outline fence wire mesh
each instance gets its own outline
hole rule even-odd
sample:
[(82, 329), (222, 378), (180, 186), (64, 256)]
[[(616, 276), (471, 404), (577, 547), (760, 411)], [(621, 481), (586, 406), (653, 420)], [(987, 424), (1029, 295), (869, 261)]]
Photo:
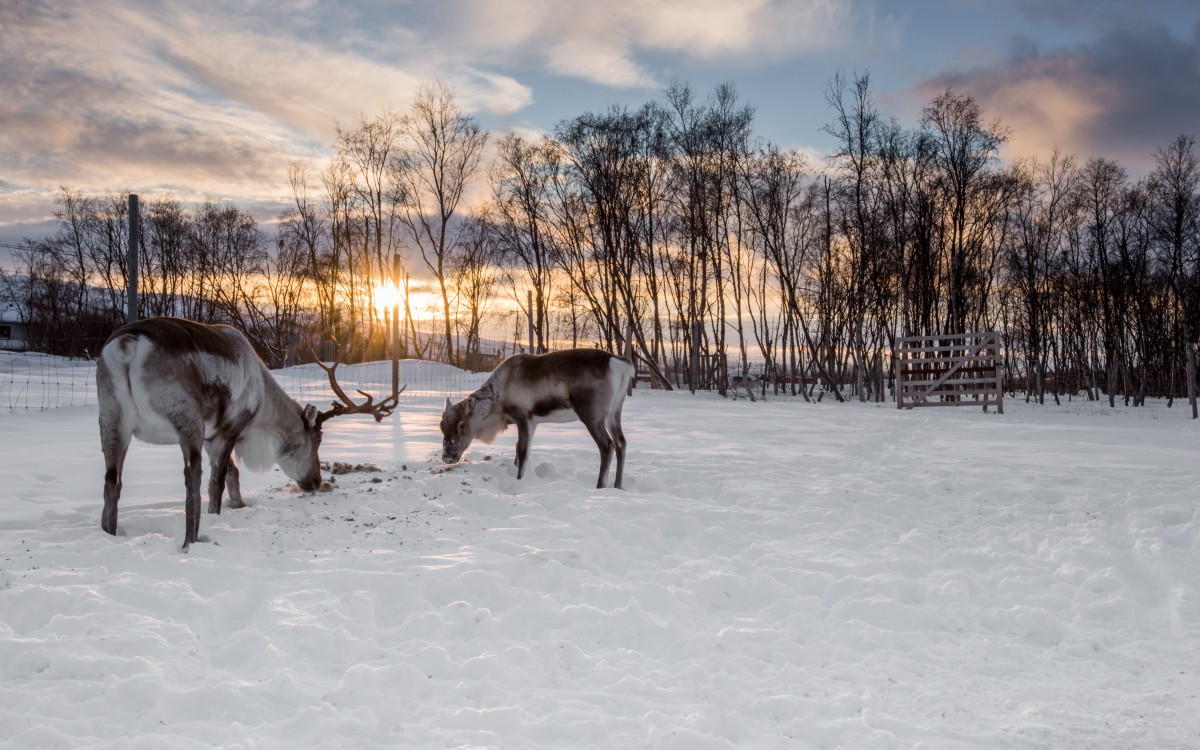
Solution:
[(85, 359), (69, 358), (33, 352), (18, 352), (0, 351), (0, 408), (10, 411), (25, 410), (41, 410), (66, 406), (81, 406), (96, 403), (95, 362)]
[[(0, 411), (32, 411), (74, 406), (96, 405), (96, 363), (90, 360), (69, 358), (31, 352), (0, 352)], [(461, 397), (479, 387), (489, 373), (473, 373), (440, 363), (418, 360), (400, 360), (399, 365), (399, 385), (405, 388), (399, 400), (435, 397)], [(306, 364), (272, 371), (273, 376), (289, 395), (301, 402), (322, 405), (335, 398), (326, 373), (315, 364)], [(392, 361), (375, 361), (336, 367), (336, 375), (339, 383), (346, 392), (357, 399), (360, 390), (380, 398), (392, 393)]]
[[(68, 357), (39, 352), (0, 350), (0, 413), (96, 405), (96, 363), (90, 357)], [(401, 394), (399, 404), (435, 398), (461, 398), (481, 385), (491, 370), (507, 356), (528, 350), (527, 340), (521, 341), (511, 320), (484, 332), (469, 350), (464, 339), (456, 339), (456, 356), (468, 366), (464, 369), (428, 359), (445, 354), (431, 345), (423, 352), (427, 358), (399, 359), (399, 385), (407, 389)], [(732, 398), (787, 398), (820, 401), (831, 398), (831, 392), (809, 372), (769, 370), (752, 356), (744, 368), (739, 357), (729, 356), (725, 396)], [(338, 365), (337, 377), (344, 390), (357, 399), (359, 389), (381, 399), (392, 392), (392, 363), (382, 347), (370, 361)], [(311, 362), (273, 369), (272, 374), (288, 394), (299, 401), (323, 407), (335, 398), (324, 371)], [(894, 401), (891, 367), (875, 368), (860, 378), (854, 371), (840, 384), (841, 394), (846, 400)], [(1186, 398), (1166, 399), (1157, 396), (1137, 405), (1118, 393), (1115, 406), (1140, 406), (1143, 411), (1172, 418), (1185, 412)], [(715, 357), (700, 357), (696, 380), (696, 391), (716, 391), (720, 372)], [(668, 357), (664, 375), (675, 389), (689, 390), (687, 363)], [(1032, 399), (1027, 381), (1007, 376), (1007, 404)], [(1045, 404), (1088, 402), (1088, 392), (1070, 389), (1056, 397), (1052, 391), (1045, 395)], [(551, 349), (598, 345), (595, 340), (550, 340)], [(639, 386), (658, 387), (648, 368), (639, 365)], [(1091, 393), (1092, 398), (1108, 404), (1103, 393)], [(872, 385), (868, 392), (858, 388), (863, 382)], [(315, 347), (304, 349), (310, 360)]]

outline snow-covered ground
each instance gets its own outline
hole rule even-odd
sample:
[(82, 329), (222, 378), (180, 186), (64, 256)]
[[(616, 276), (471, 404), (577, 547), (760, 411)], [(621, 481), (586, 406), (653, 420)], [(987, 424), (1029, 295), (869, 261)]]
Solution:
[(541, 426), (532, 445), (530, 476), (516, 482), (511, 434), (448, 471), (438, 461), (441, 394), (408, 395), (398, 416), (381, 424), (355, 416), (330, 421), (321, 454), (325, 460), (377, 465), (338, 475), (332, 493), (301, 495), (278, 471), (242, 477), (249, 508), (201, 518), (201, 533), (212, 540), (183, 554), (182, 467), (178, 449), (134, 443), (127, 463), (118, 537), (100, 531), (102, 468), (94, 405), (0, 413), (0, 746), (7, 748), (654, 748), (694, 750), (725, 748), (1189, 748), (1200, 746), (1200, 430), (1180, 408), (1135, 410), (1090, 404), (1036, 407), (1010, 401), (1005, 416), (971, 409), (896, 410), (888, 405), (740, 401), (639, 390), (624, 408), (629, 451), (625, 491), (593, 489), (598, 456), (580, 425)]

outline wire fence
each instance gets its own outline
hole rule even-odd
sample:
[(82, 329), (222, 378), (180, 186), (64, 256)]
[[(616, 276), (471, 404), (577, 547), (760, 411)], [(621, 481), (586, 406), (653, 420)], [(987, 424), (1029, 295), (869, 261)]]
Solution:
[[(96, 362), (87, 359), (62, 357), (33, 352), (0, 352), (0, 411), (33, 411), (75, 406), (96, 405)], [(439, 363), (420, 360), (402, 360), (398, 363), (399, 385), (404, 388), (400, 401), (432, 398), (455, 398), (471, 392), (483, 383), (489, 373), (476, 373)], [(326, 373), (315, 364), (306, 364), (271, 371), (276, 380), (290, 396), (301, 402), (322, 405), (335, 398)], [(348, 394), (357, 397), (356, 391), (364, 391), (378, 399), (392, 393), (392, 361), (370, 362), (337, 366), (337, 381)]]
[[(404, 388), (398, 403), (433, 398), (454, 398), (468, 394), (482, 385), (489, 373), (470, 372), (445, 364), (421, 360), (402, 360), (398, 362), (399, 387)], [(392, 361), (375, 361), (348, 365), (339, 365), (336, 369), (337, 382), (350, 397), (359, 398), (358, 390), (378, 399), (393, 393)], [(321, 405), (335, 398), (326, 372), (313, 363), (271, 371), (276, 380), (290, 396), (300, 402)]]
[(95, 362), (87, 359), (63, 357), (33, 352), (0, 351), (0, 408), (9, 411), (42, 410), (67, 406), (82, 406), (96, 403)]
[[(473, 336), (453, 335), (454, 359), (462, 364), (462, 368), (443, 363), (450, 358), (438, 321), (415, 321), (408, 335), (400, 337), (399, 386), (405, 388), (399, 403), (410, 399), (460, 397), (479, 387), (490, 373), (505, 357), (530, 351), (529, 329), (524, 317), (511, 315), (500, 316), (477, 328)], [(103, 339), (83, 340), (77, 335), (69, 338), (8, 341), (9, 347), (0, 347), (0, 411), (27, 411), (96, 404), (96, 363), (93, 355), (102, 347)], [(302, 403), (322, 405), (335, 398), (325, 371), (312, 362), (315, 353), (326, 362), (336, 361), (345, 353), (335, 341), (306, 338), (279, 345), (285, 365), (271, 372), (287, 393)], [(344, 391), (356, 398), (359, 390), (381, 399), (393, 390), (390, 332), (384, 327), (359, 336), (369, 347), (359, 342), (358, 355), (368, 354), (368, 361), (343, 363), (336, 367), (336, 378)], [(549, 348), (596, 345), (593, 340), (553, 340)], [(80, 357), (45, 352), (81, 352)]]
[[(89, 357), (67, 357), (31, 351), (0, 350), (0, 413), (96, 405), (96, 362)], [(405, 358), (398, 361), (398, 385), (404, 388), (399, 404), (461, 398), (480, 386), (498, 363), (511, 354), (527, 351), (527, 345), (511, 334), (507, 341), (495, 335), (481, 338), (473, 357), (464, 357), (466, 369), (426, 359)], [(725, 396), (736, 399), (785, 398), (818, 401), (830, 399), (830, 391), (809, 373), (767, 371), (761, 363), (751, 361), (745, 372), (731, 361)], [(325, 371), (311, 362), (271, 370), (277, 382), (297, 401), (323, 407), (335, 398)], [(391, 359), (376, 360), (337, 366), (336, 377), (343, 390), (357, 399), (356, 391), (363, 391), (379, 399), (391, 394), (393, 386)], [(894, 402), (889, 368), (874, 369), (860, 379), (857, 375), (842, 384), (841, 397), (855, 401)], [(1186, 398), (1166, 399), (1160, 397), (1146, 399), (1137, 411), (1158, 419), (1191, 417)], [(1062, 407), (1090, 402), (1108, 408), (1106, 395), (1068, 389), (1056, 397), (1048, 392), (1044, 402)], [(697, 377), (697, 391), (716, 390), (716, 360), (705, 360)], [(1006, 387), (1008, 403), (1021, 403), (1031, 398), (1021, 382), (1010, 378)], [(688, 390), (686, 370), (667, 368), (665, 378), (677, 389)], [(639, 366), (640, 387), (656, 387), (658, 383), (645, 366)], [(861, 394), (855, 385), (873, 379), (875, 387)], [(1119, 394), (1116, 400), (1117, 411), (1127, 410), (1131, 404)], [(582, 346), (595, 345), (590, 341), (579, 341)], [(559, 341), (557, 348), (571, 344)]]
[[(60, 339), (8, 340), (0, 348), (0, 411), (27, 411), (96, 404), (96, 363), (92, 352), (99, 352), (103, 339), (89, 340), (83, 345), (79, 336)], [(414, 328), (416, 335), (401, 341), (403, 359), (399, 359), (399, 386), (405, 388), (399, 402), (420, 397), (456, 397), (470, 392), (481, 385), (488, 373), (508, 355), (528, 351), (527, 338), (519, 338), (522, 327), (507, 319), (481, 329), (473, 339), (455, 335), (456, 357), (465, 364), (465, 369), (433, 361), (447, 358), (446, 348), (434, 322), (424, 321)], [(271, 370), (276, 380), (295, 400), (321, 405), (335, 398), (326, 373), (311, 361), (316, 352), (328, 363), (341, 356), (335, 342), (304, 339), (280, 347), (290, 354), (282, 360), (306, 362)], [(389, 340), (379, 331), (372, 360), (339, 365), (336, 370), (338, 382), (347, 393), (357, 398), (356, 391), (362, 390), (378, 398), (391, 394), (393, 387)], [(81, 352), (83, 356), (65, 356), (46, 352)]]

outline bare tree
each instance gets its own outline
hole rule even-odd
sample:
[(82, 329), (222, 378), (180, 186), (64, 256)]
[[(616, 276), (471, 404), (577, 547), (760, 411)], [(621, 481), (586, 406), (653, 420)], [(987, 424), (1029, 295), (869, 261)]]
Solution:
[[(354, 201), (344, 204), (349, 209), (344, 215), (347, 227), (354, 231), (342, 234), (345, 241), (356, 240), (361, 250), (348, 244), (346, 253), (353, 269), (354, 256), (358, 256), (361, 290), (354, 293), (365, 297), (365, 304), (360, 307), (352, 305), (352, 312), (364, 314), (371, 326), (364, 337), (355, 325), (351, 334), (365, 346), (377, 331), (377, 315), (374, 304), (375, 285), (392, 276), (393, 258), (400, 248), (404, 207), (408, 188), (397, 172), (396, 164), (405, 158), (406, 119), (387, 110), (372, 118), (361, 117), (356, 130), (338, 128), (336, 148), (338, 159), (328, 177), (337, 179), (342, 183), (330, 189), (343, 193), (346, 186), (353, 191)], [(393, 283), (399, 284), (400, 279), (391, 279)]]
[(190, 312), (185, 308), (188, 292), (189, 271), (186, 249), (190, 221), (182, 205), (174, 198), (165, 197), (148, 201), (141, 211), (141, 273), (139, 279), (139, 303), (143, 312), (150, 316), (186, 316)]
[(1117, 246), (1120, 226), (1118, 214), (1122, 211), (1125, 185), (1127, 178), (1125, 171), (1114, 161), (1093, 157), (1084, 167), (1080, 176), (1080, 197), (1084, 213), (1083, 219), (1086, 244), (1092, 266), (1098, 274), (1103, 354), (1106, 372), (1105, 385), (1110, 406), (1115, 406), (1120, 370), (1118, 363), (1127, 357), (1125, 342), (1132, 303), (1127, 275), (1123, 273), (1117, 257)]
[(547, 351), (549, 303), (552, 297), (555, 272), (553, 230), (550, 224), (554, 191), (552, 186), (560, 171), (560, 148), (547, 137), (535, 143), (511, 133), (500, 140), (496, 159), (489, 173), (493, 198), (493, 219), (491, 224), (502, 260), (509, 266), (517, 268), (534, 294), (535, 329), (538, 351)]
[(310, 339), (314, 332), (324, 330), (320, 322), (320, 307), (314, 310), (309, 302), (309, 288), (312, 284), (309, 273), (310, 258), (304, 245), (287, 245), (280, 234), (275, 253), (264, 258), (260, 275), (254, 280), (252, 290), (243, 295), (247, 321), (246, 332), (269, 367), (281, 367), (291, 363), (288, 358), (297, 342)]
[(1073, 158), (1055, 150), (1047, 162), (1032, 161), (1019, 165), (1014, 193), (1013, 229), (1008, 247), (1007, 264), (1010, 274), (1009, 280), (1019, 302), (1015, 306), (1018, 313), (1014, 332), (1024, 341), (1027, 360), (1027, 397), (1044, 401), (1051, 348), (1057, 345), (1056, 337), (1063, 334), (1062, 328), (1055, 329), (1062, 311), (1054, 308), (1063, 295), (1063, 258), (1068, 231), (1077, 224), (1078, 194), (1076, 187), (1078, 172)]
[(752, 244), (772, 271), (783, 316), (779, 353), (772, 358), (770, 341), (759, 341), (772, 377), (785, 386), (790, 384), (794, 395), (799, 368), (796, 363), (800, 337), (808, 338), (802, 285), (807, 277), (816, 234), (815, 217), (816, 194), (813, 183), (805, 181), (806, 163), (801, 154), (769, 146), (743, 167), (741, 192)]
[(333, 282), (340, 294), (328, 335), (345, 345), (351, 342), (369, 304), (371, 273), (371, 260), (363, 222), (358, 220), (358, 193), (354, 186), (354, 169), (344, 158), (338, 157), (332, 161), (322, 175), (328, 218)]
[(453, 223), (467, 187), (476, 176), (488, 135), (473, 118), (465, 114), (456, 103), (454, 91), (442, 82), (420, 87), (409, 112), (403, 119), (402, 128), (408, 140), (406, 151), (392, 163), (403, 202), (402, 219), (426, 266), (436, 279), (441, 293), (446, 351), (450, 362), (455, 361), (454, 341), (448, 280), (450, 258), (456, 246)]
[(879, 158), (882, 120), (871, 95), (869, 74), (857, 75), (852, 83), (838, 73), (827, 86), (826, 100), (834, 110), (835, 120), (823, 129), (838, 140), (837, 150), (828, 157), (843, 177), (835, 183), (835, 215), (839, 233), (844, 240), (846, 278), (839, 281), (844, 284), (845, 327), (849, 355), (855, 363), (856, 385), (861, 400), (865, 400), (871, 379), (864, 377), (869, 347), (878, 347), (893, 314), (890, 256), (881, 249), (883, 214), (880, 205), (882, 193), (878, 170), (884, 160)]
[(1200, 327), (1200, 210), (1200, 158), (1197, 154), (1194, 137), (1181, 135), (1168, 146), (1156, 153), (1156, 168), (1150, 179), (1151, 193), (1153, 197), (1152, 223), (1159, 248), (1160, 262), (1166, 271), (1173, 297), (1176, 337), (1176, 351), (1183, 353), (1186, 369), (1186, 386), (1193, 419), (1200, 417), (1197, 399), (1197, 362), (1195, 333)]
[[(986, 272), (994, 265), (994, 259), (984, 255), (989, 249), (998, 256), (998, 244), (988, 241), (999, 204), (995, 199), (1000, 184), (988, 170), (997, 158), (998, 149), (1007, 140), (1007, 132), (996, 119), (985, 123), (981, 108), (972, 97), (948, 89), (935, 97), (923, 111), (922, 126), (934, 143), (940, 188), (947, 218), (944, 237), (946, 252), (946, 293), (945, 332), (961, 332), (967, 328), (973, 301)], [(976, 305), (975, 312), (983, 311)]]
[(310, 198), (306, 168), (302, 163), (294, 162), (288, 168), (289, 183), (292, 189), (294, 206), (282, 214), (277, 232), (278, 237), (277, 248), (278, 254), (286, 254), (295, 261), (284, 265), (312, 282), (321, 331), (330, 331), (334, 322), (337, 294), (338, 253), (331, 239), (329, 210)]
[(465, 367), (475, 370), (484, 369), (480, 360), (482, 323), (495, 299), (499, 276), (499, 249), (496, 243), (496, 233), (485, 217), (473, 217), (465, 222), (463, 229), (456, 238), (460, 246), (449, 262), (449, 273), (455, 307), (455, 319), (466, 343), (461, 357)]

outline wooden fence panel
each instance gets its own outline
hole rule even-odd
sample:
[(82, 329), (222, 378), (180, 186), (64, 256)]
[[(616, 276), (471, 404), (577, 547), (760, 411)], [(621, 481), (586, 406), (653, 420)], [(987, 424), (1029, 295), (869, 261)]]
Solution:
[(898, 340), (894, 355), (896, 376), (896, 402), (898, 408), (938, 406), (980, 405), (985, 412), (993, 404), (1003, 414), (1003, 374), (1000, 353), (1000, 335), (996, 332), (974, 332), (970, 333), (903, 337)]

